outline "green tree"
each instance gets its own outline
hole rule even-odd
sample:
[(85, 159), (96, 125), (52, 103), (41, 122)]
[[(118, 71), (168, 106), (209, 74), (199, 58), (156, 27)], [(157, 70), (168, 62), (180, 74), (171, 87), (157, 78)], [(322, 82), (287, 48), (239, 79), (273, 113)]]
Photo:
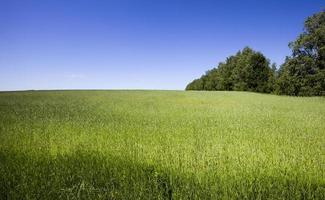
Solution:
[(274, 63), (272, 63), (271, 68), (271, 70), (269, 74), (268, 88), (268, 92), (270, 92), (270, 93), (275, 91), (276, 89), (276, 81), (278, 77), (278, 73), (276, 64)]
[(230, 90), (243, 91), (266, 92), (270, 92), (274, 89), (269, 82), (271, 79), (272, 70), (269, 66), (269, 60), (261, 53), (255, 51), (248, 47), (245, 47), (242, 51), (238, 51), (235, 55), (228, 57), (225, 62), (219, 63), (218, 67), (208, 71), (199, 79), (197, 79), (190, 83), (186, 88), (186, 90), (225, 90), (232, 91)]
[(304, 32), (297, 37), (296, 41), (290, 43), (289, 46), (292, 50), (292, 56), (287, 58), (285, 62), (281, 67), (279, 73), (279, 77), (277, 81), (277, 94), (295, 95), (304, 96), (321, 95), (325, 95), (325, 12), (323, 11), (310, 17), (305, 21)]
[(196, 79), (192, 81), (192, 82), (187, 85), (186, 90), (203, 90), (203, 81), (200, 77), (200, 79)]

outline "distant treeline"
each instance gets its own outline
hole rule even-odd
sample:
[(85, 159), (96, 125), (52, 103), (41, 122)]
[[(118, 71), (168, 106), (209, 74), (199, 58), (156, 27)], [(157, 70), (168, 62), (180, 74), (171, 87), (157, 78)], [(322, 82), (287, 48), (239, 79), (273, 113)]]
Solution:
[(194, 80), (186, 86), (186, 90), (212, 90), (245, 91), (268, 93), (273, 93), (283, 95), (306, 96), (325, 96), (325, 10), (308, 18), (305, 22), (304, 32), (298, 36), (297, 40), (288, 44), (292, 51), (292, 55), (287, 57), (285, 61), (277, 71), (275, 63), (271, 65), (269, 60), (261, 53), (255, 51), (248, 47), (246, 47), (235, 55), (228, 57), (225, 62), (219, 63), (218, 67), (208, 71), (200, 78)]

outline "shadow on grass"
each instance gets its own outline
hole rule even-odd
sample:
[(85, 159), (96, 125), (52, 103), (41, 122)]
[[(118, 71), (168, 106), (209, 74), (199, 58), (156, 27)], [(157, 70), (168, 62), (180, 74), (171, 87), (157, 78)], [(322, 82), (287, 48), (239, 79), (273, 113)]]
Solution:
[(325, 189), (325, 185), (303, 181), (294, 177), (290, 179), (271, 177), (249, 177), (251, 178), (240, 177), (237, 179), (224, 179), (212, 174), (203, 181), (199, 181), (195, 175), (182, 175), (165, 170), (153, 165), (141, 164), (127, 160), (120, 159), (110, 155), (104, 155), (97, 152), (78, 151), (70, 155), (66, 155), (48, 156), (47, 152), (32, 154), (34, 153), (13, 152), (1, 150), (0, 153), (0, 199), (226, 199), (320, 199), (324, 199)]

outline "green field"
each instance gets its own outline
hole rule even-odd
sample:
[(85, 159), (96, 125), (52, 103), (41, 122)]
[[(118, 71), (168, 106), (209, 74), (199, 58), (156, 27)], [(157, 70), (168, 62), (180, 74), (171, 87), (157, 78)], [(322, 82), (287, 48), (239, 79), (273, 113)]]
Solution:
[(32, 91), (28, 92), (0, 92), (0, 199), (325, 199), (325, 97), (289, 97), (243, 92), (195, 92), (173, 91)]

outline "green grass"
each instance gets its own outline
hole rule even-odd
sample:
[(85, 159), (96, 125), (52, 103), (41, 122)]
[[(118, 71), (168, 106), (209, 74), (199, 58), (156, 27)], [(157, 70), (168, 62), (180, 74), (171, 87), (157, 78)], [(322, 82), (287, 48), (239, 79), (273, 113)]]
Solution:
[(0, 92), (0, 199), (325, 199), (325, 98), (317, 97), (289, 97), (241, 92), (198, 92), (164, 91), (36, 91), (32, 92)]

